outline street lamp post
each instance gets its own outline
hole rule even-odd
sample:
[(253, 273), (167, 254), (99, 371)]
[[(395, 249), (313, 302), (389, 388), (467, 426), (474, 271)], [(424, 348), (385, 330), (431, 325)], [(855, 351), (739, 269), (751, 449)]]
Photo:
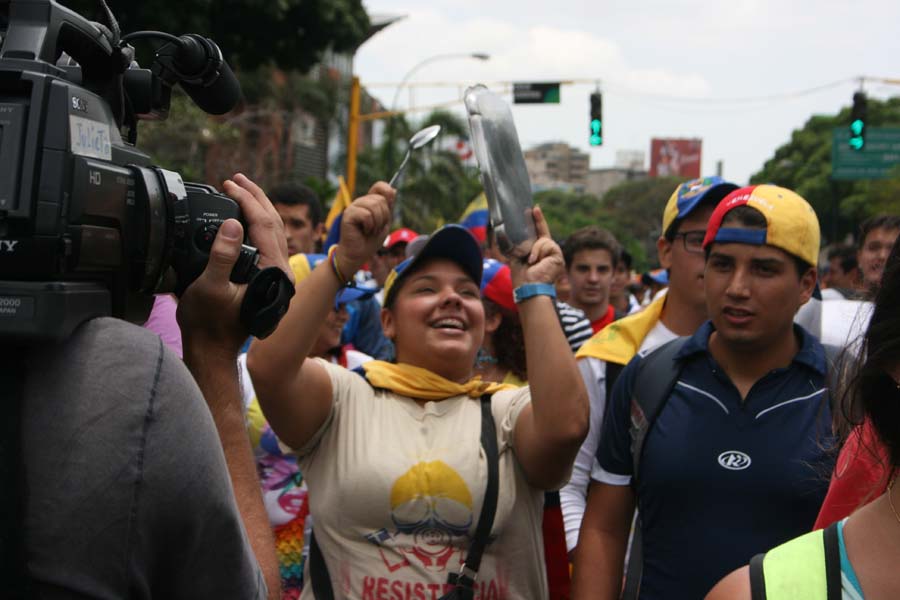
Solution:
[(391, 110), (386, 113), (374, 113), (370, 115), (360, 115), (360, 87), (359, 77), (353, 76), (351, 84), (347, 152), (346, 182), (352, 198), (355, 193), (356, 173), (356, 157), (358, 141), (358, 130), (361, 122), (373, 118), (381, 118), (390, 115), (387, 126), (388, 132), (388, 142), (386, 158), (388, 163), (386, 171), (391, 173), (394, 168), (394, 136), (395, 110), (400, 91), (415, 72), (425, 65), (438, 60), (461, 58), (473, 58), (479, 60), (487, 60), (491, 57), (485, 53), (452, 53), (432, 56), (420, 62), (408, 71), (399, 85), (392, 101)]
[(470, 58), (483, 61), (489, 60), (490, 56), (485, 53), (448, 53), (431, 56), (421, 61), (412, 67), (406, 74), (398, 85), (395, 92), (391, 105), (391, 110), (396, 112), (396, 107), (399, 97), (401, 91), (413, 74), (426, 65), (437, 61), (444, 60), (464, 58)]
[[(449, 53), (434, 55), (423, 60), (412, 67), (405, 75), (397, 87), (392, 101), (390, 107), (391, 112), (396, 112), (398, 99), (402, 90), (409, 80), (418, 70), (427, 65), (437, 61), (457, 59), (474, 59), (484, 61), (489, 60), (490, 55), (482, 52), (476, 52), (474, 53)], [(392, 172), (395, 167), (395, 156), (394, 152), (395, 136), (395, 127), (396, 117), (391, 117), (388, 124), (387, 168), (387, 172)]]

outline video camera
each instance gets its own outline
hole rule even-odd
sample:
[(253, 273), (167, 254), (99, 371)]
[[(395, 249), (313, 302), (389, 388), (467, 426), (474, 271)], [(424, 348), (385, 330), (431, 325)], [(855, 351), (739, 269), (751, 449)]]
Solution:
[[(148, 317), (155, 293), (182, 293), (204, 269), (219, 225), (228, 218), (241, 218), (239, 205), (210, 186), (183, 182), (179, 174), (154, 166), (150, 157), (135, 147), (138, 120), (166, 118), (172, 87), (178, 83), (202, 110), (216, 115), (230, 111), (240, 99), (240, 87), (215, 42), (194, 33), (180, 37), (146, 30), (121, 37), (117, 22), (103, 0), (109, 26), (94, 22), (50, 0), (0, 0), (0, 337), (31, 341), (63, 339), (90, 317), (109, 315), (141, 323)], [(251, 334), (263, 337), (276, 327), (294, 291), (278, 269), (257, 269), (258, 251), (245, 244), (230, 278), (236, 283), (250, 282), (240, 317)], [(138, 67), (130, 41), (144, 38), (162, 39), (150, 70)], [(4, 5), (9, 8), (4, 30)]]

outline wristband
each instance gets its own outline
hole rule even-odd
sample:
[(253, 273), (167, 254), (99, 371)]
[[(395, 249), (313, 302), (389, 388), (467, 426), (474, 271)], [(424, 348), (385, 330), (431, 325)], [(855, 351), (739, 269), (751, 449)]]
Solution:
[(337, 244), (331, 246), (328, 252), (328, 257), (332, 270), (339, 282), (344, 287), (354, 287), (355, 279), (346, 279), (339, 269), (336, 256)]
[(554, 299), (556, 298), (556, 292), (555, 288), (552, 284), (544, 283), (525, 283), (514, 289), (514, 302), (518, 304), (530, 298), (541, 295), (548, 296)]

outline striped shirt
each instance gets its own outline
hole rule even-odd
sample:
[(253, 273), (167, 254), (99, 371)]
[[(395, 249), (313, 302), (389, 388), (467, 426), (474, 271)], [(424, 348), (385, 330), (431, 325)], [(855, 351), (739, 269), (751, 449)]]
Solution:
[(557, 301), (556, 304), (557, 314), (561, 324), (564, 333), (573, 352), (577, 351), (581, 346), (585, 342), (592, 337), (593, 333), (590, 321), (586, 317), (584, 312), (580, 309), (571, 306), (565, 302)]

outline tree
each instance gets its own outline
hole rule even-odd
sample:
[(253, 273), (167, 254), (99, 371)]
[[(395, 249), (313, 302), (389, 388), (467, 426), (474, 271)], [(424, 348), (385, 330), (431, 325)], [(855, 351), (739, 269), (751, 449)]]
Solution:
[(206, 158), (208, 150), (213, 143), (238, 144), (240, 132), (235, 128), (220, 121), (211, 119), (182, 92), (176, 88), (173, 94), (169, 118), (164, 121), (140, 123), (138, 148), (152, 156), (156, 163), (164, 168), (179, 172), (185, 181), (206, 182)]
[(665, 206), (673, 192), (684, 180), (676, 177), (663, 177), (626, 182), (611, 189), (603, 198), (603, 206), (609, 213), (611, 221), (609, 228), (627, 248), (641, 268), (658, 265), (656, 243), (662, 232), (662, 217)]
[(625, 182), (613, 188), (601, 199), (593, 195), (563, 190), (547, 190), (536, 193), (533, 201), (541, 206), (555, 239), (563, 240), (579, 228), (591, 225), (599, 226), (609, 230), (633, 257), (635, 269), (639, 271), (657, 265), (656, 241), (660, 234), (662, 213), (668, 199), (681, 180), (676, 178), (655, 178)]
[[(858, 223), (867, 217), (880, 212), (900, 213), (900, 195), (894, 193), (900, 189), (900, 172), (895, 171), (889, 179), (879, 180), (831, 181), (832, 130), (837, 127), (848, 127), (850, 120), (850, 107), (845, 107), (836, 115), (820, 115), (811, 117), (802, 128), (794, 131), (789, 142), (779, 147), (759, 172), (753, 175), (749, 181), (753, 184), (772, 183), (794, 190), (808, 201), (816, 211), (825, 240), (832, 242), (842, 239), (845, 235), (855, 233)], [(892, 98), (885, 101), (869, 98), (867, 126), (881, 127), (900, 126), (900, 98)]]
[(446, 111), (436, 111), (426, 116), (422, 122), (412, 126), (403, 116), (395, 119), (395, 139), (385, 139), (381, 146), (367, 148), (359, 153), (357, 160), (357, 172), (355, 196), (363, 195), (374, 181), (388, 179), (393, 174), (388, 167), (389, 155), (388, 148), (393, 146), (396, 156), (401, 156), (406, 152), (408, 139), (418, 129), (437, 124), (442, 126), (441, 134), (430, 144), (412, 153), (402, 180), (399, 184), (398, 197), (401, 224), (417, 231), (428, 232), (445, 223), (456, 221), (473, 198), (482, 191), (476, 168), (466, 166), (450, 146), (450, 141), (458, 137), (466, 137), (468, 133), (467, 124), (461, 119)]
[[(317, 140), (328, 137), (320, 132), (333, 119), (338, 103), (340, 80), (324, 68), (308, 75), (304, 73), (319, 61), (324, 51), (351, 52), (369, 36), (370, 22), (360, 0), (274, 0), (268, 3), (257, 0), (184, 0), (180, 2), (107, 0), (124, 33), (139, 30), (157, 30), (173, 34), (199, 33), (217, 42), (240, 82), (244, 101), (235, 111), (222, 118), (208, 117), (175, 92), (169, 119), (162, 123), (141, 123), (139, 145), (165, 167), (182, 172), (185, 178), (215, 184), (239, 170), (266, 187), (292, 177), (298, 160), (296, 132), (316, 131)], [(102, 23), (108, 22), (98, 0), (60, 0), (64, 5)], [(139, 63), (149, 68), (153, 50), (163, 42), (135, 40)]]
[[(184, 0), (174, 3), (163, 0), (108, 0), (108, 4), (119, 22), (123, 33), (140, 30), (158, 30), (178, 35), (185, 33), (198, 33), (217, 41), (229, 63), (237, 70), (250, 70), (272, 64), (284, 70), (306, 71), (320, 60), (322, 53), (328, 49), (338, 52), (353, 52), (369, 35), (370, 22), (360, 0), (217, 0)], [(98, 0), (62, 0), (62, 4), (94, 20), (106, 22)]]

